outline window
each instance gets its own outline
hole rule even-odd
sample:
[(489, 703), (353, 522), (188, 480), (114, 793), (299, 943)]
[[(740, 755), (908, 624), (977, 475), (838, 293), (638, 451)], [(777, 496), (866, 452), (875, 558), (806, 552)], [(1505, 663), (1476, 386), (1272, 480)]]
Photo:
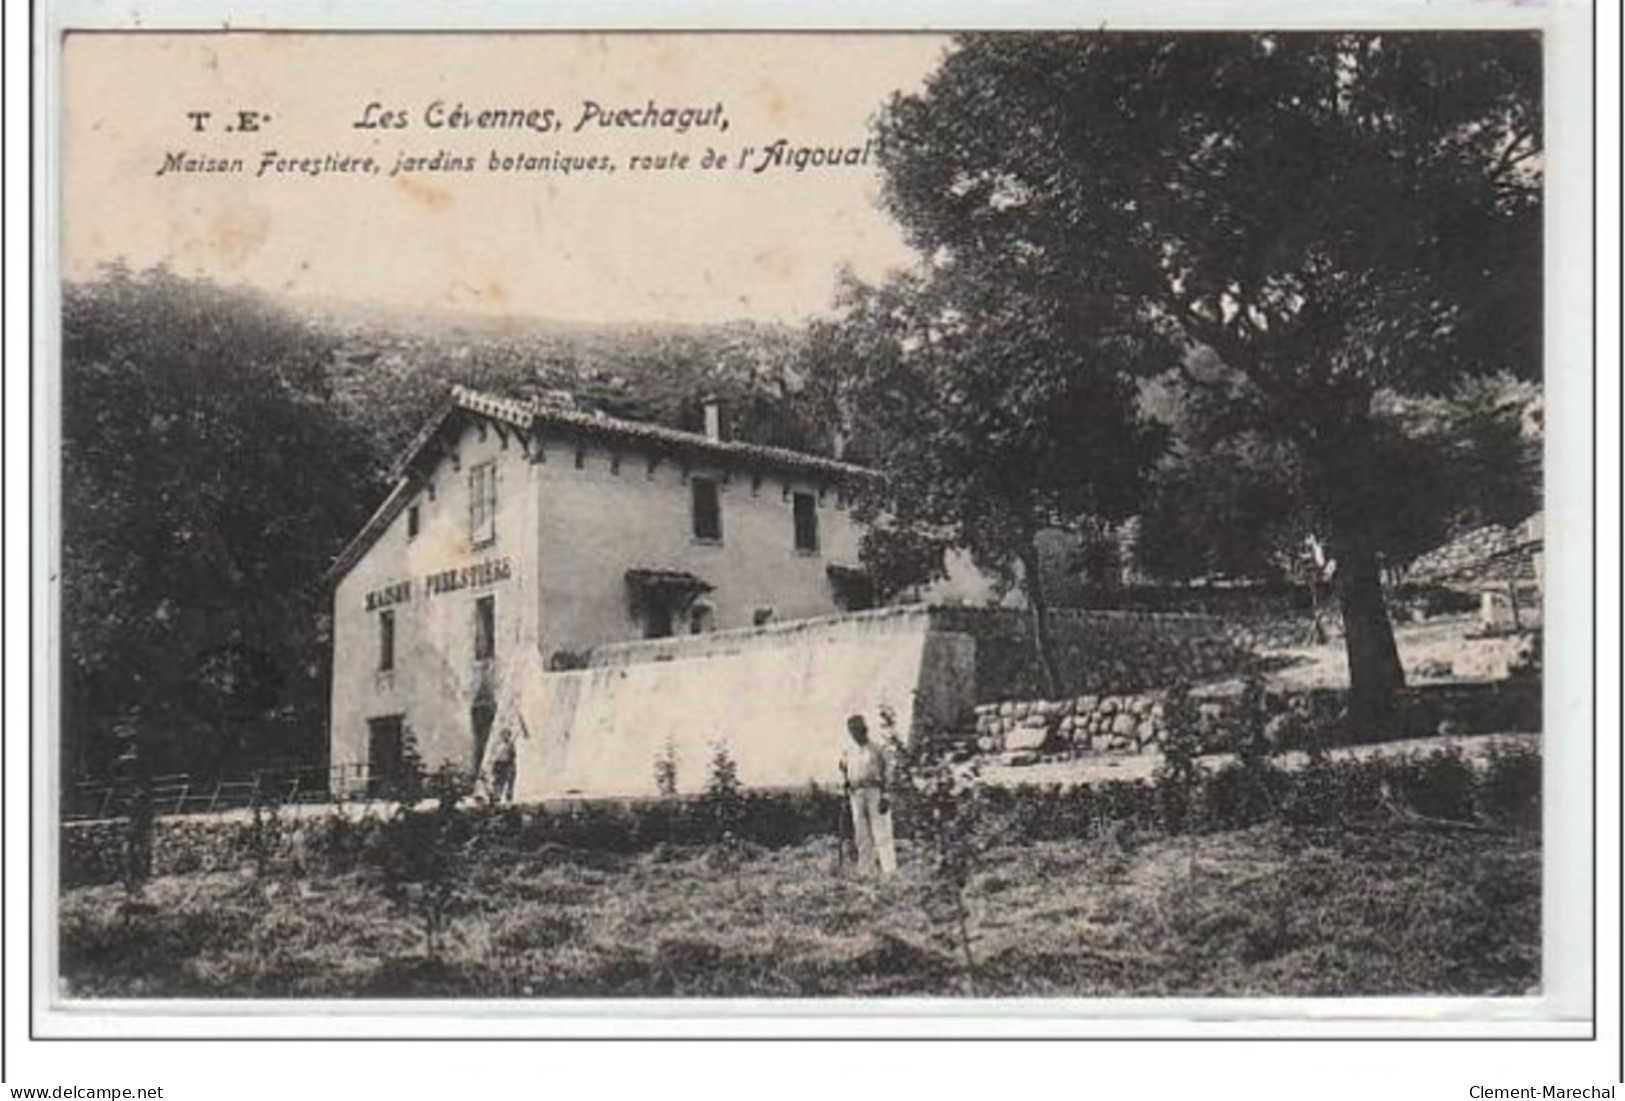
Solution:
[(494, 541), (497, 487), (497, 471), (494, 461), (471, 466), (469, 474), (470, 498), (470, 521), (471, 541), (476, 547)]
[(799, 552), (808, 553), (815, 553), (819, 550), (818, 537), (818, 519), (816, 509), (816, 501), (813, 495), (808, 493), (795, 493), (793, 499), (795, 549)]
[(380, 672), (392, 671), (394, 666), (395, 650), (395, 614), (393, 610), (384, 610), (379, 613), (379, 661), (378, 668)]
[(411, 505), (407, 513), (407, 540), (416, 539), (420, 531), (420, 513), (419, 506)]
[(495, 656), (495, 596), (485, 596), (477, 599), (475, 603), (475, 621), (474, 656), (477, 661), (487, 661)]
[(720, 542), (722, 538), (719, 489), (717, 482), (711, 479), (695, 478), (691, 480), (693, 532), (695, 539), (710, 542)]

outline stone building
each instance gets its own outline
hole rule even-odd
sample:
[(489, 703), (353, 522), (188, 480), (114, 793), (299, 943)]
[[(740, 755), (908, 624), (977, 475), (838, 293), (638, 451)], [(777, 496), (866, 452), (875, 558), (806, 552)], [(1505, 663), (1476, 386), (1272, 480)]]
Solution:
[(874, 597), (858, 563), (859, 532), (849, 508), (849, 491), (867, 470), (828, 458), (722, 438), (716, 405), (709, 405), (704, 435), (616, 419), (560, 401), (510, 399), (456, 387), (396, 463), (390, 495), (331, 567), (334, 649), (330, 724), (331, 761), (354, 778), (380, 779), (398, 768), (408, 747), (429, 767), (446, 760), (474, 770), (481, 763), (497, 715), (526, 691), (524, 680), (585, 665), (587, 652), (606, 643), (757, 627), (867, 608)]

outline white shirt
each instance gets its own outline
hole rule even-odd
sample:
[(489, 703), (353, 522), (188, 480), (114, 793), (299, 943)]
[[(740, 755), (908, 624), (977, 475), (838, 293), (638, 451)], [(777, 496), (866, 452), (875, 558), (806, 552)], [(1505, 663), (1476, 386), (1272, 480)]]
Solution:
[(887, 768), (884, 754), (872, 740), (865, 745), (859, 746), (849, 740), (841, 756), (840, 767), (847, 782), (852, 788), (875, 787), (885, 787)]

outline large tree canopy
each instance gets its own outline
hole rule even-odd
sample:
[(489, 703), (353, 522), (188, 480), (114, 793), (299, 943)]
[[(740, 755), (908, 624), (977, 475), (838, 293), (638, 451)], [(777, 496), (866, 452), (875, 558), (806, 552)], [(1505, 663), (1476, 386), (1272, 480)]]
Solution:
[[(1181, 580), (1218, 575), (1253, 578), (1299, 575), (1309, 541), (1323, 536), (1298, 450), (1276, 436), (1255, 430), (1236, 432), (1223, 424), (1224, 402), (1209, 400), (1202, 385), (1186, 379), (1170, 422), (1171, 446), (1151, 478), (1136, 547), (1136, 564), (1153, 577)], [(1402, 571), (1420, 555), (1465, 532), (1489, 524), (1511, 525), (1526, 518), (1540, 506), (1540, 440), (1527, 425), (1527, 414), (1539, 401), (1535, 387), (1503, 377), (1470, 377), (1446, 398), (1400, 399), (1387, 394), (1375, 404), (1370, 466), (1376, 478), (1402, 488), (1385, 511), (1370, 520), (1369, 534), (1389, 574)]]
[[(1138, 416), (1135, 376), (1165, 367), (1175, 352), (1143, 327), (1068, 311), (1016, 272), (963, 263), (940, 265), (928, 273), (899, 276), (881, 288), (850, 285), (839, 322), (815, 328), (808, 342), (810, 389), (821, 393), (860, 449), (883, 475), (859, 501), (858, 515), (868, 526), (863, 555), (885, 589), (930, 578), (929, 559), (920, 553), (922, 534), (968, 552), (979, 567), (1023, 588), (1033, 611), (1038, 659), (1053, 692), (1059, 683), (1049, 655), (1047, 603), (1038, 536), (1047, 530), (1073, 526), (1085, 517), (1125, 520), (1141, 499), (1141, 481), (1161, 447), (1161, 429)], [(887, 575), (898, 564), (923, 574), (900, 579)]]
[(134, 721), (152, 768), (204, 771), (218, 766), (239, 770), (274, 757), (318, 759), (326, 655), (318, 637), (323, 571), (377, 495), (377, 460), (359, 431), (340, 420), (327, 399), (328, 341), (256, 295), (181, 278), (162, 269), (136, 274), (115, 267), (93, 282), (66, 286), (63, 306), (62, 549), (65, 775), (105, 770), (113, 724)]
[(1441, 395), (1476, 374), (1538, 375), (1540, 362), (1540, 47), (1528, 34), (979, 35), (963, 37), (920, 94), (897, 97), (879, 123), (888, 205), (933, 266), (1016, 276), (1069, 317), (1127, 319), (1214, 356), (1237, 381), (1223, 392), (1226, 431), (1291, 448), (1316, 525), (1327, 532), (1335, 556), (1350, 655), (1356, 724), (1377, 722), (1403, 679), (1380, 591), (1378, 526), (1406, 496), (1405, 473), (1393, 467), (1374, 409), (1385, 395)]

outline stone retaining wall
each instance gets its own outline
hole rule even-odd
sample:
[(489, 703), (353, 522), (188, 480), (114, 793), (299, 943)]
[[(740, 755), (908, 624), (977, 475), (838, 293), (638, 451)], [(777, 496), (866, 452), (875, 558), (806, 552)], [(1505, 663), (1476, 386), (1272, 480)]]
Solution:
[(1124, 695), (1088, 695), (1056, 701), (1019, 701), (981, 705), (976, 708), (978, 747), (985, 752), (1148, 752), (1160, 749), (1164, 731), (1164, 693)]
[[(1253, 654), (1232, 635), (1223, 619), (1208, 616), (1120, 611), (1057, 609), (1052, 615), (1053, 650), (1063, 692), (1071, 697), (1136, 694), (1159, 689), (1180, 680), (1197, 683), (1240, 675), (1252, 664)], [(935, 608), (932, 619), (945, 629), (970, 635), (976, 642), (976, 698), (979, 703), (1040, 697), (1045, 694), (1032, 640), (1030, 614), (1005, 608)]]

